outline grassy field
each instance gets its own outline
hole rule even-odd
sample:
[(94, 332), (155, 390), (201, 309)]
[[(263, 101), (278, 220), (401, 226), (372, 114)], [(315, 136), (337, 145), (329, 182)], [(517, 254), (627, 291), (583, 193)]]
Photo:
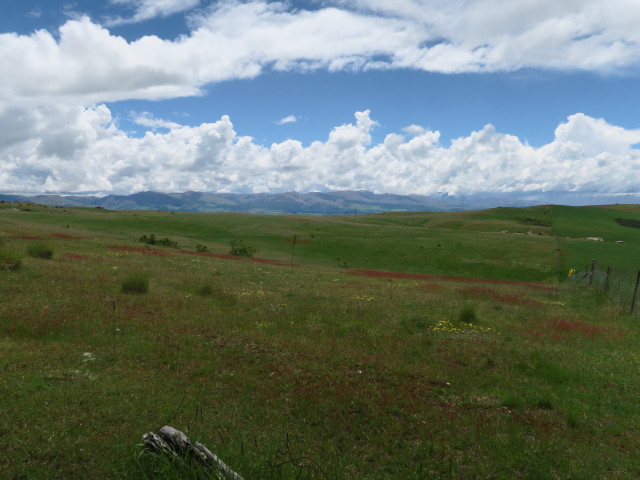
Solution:
[[(419, 479), (423, 478), (566, 479), (638, 478), (640, 474), (640, 368), (640, 322), (591, 289), (564, 281), (568, 268), (582, 269), (595, 257), (602, 264), (634, 269), (640, 246), (640, 230), (616, 223), (615, 218), (637, 219), (640, 212), (631, 208), (575, 208), (551, 206), (473, 212), (385, 214), (348, 217), (312, 217), (128, 212), (0, 204), (0, 313), (0, 478), (198, 478), (198, 471), (141, 454), (140, 436), (169, 422), (212, 450), (247, 479), (329, 478), (334, 479)], [(257, 249), (256, 259), (229, 259), (229, 242), (236, 238)], [(141, 244), (138, 238), (150, 234), (177, 242), (178, 249)], [(147, 284), (147, 293), (123, 293), (130, 280)], [(45, 249), (53, 252), (52, 259), (37, 254)], [(604, 237), (604, 242), (588, 241), (586, 237)], [(411, 273), (403, 278), (391, 272)]]

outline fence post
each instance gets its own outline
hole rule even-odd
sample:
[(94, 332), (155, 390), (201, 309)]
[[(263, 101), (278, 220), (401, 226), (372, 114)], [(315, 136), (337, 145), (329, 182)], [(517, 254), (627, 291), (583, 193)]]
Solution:
[(594, 273), (596, 265), (596, 260), (594, 259), (592, 259), (591, 268), (589, 278), (589, 286), (592, 286), (593, 282)]
[(639, 284), (640, 284), (640, 271), (638, 271), (635, 287), (634, 291), (631, 305), (630, 310), (630, 314), (633, 315), (635, 307)]
[(608, 293), (610, 284), (610, 279), (612, 270), (611, 267), (608, 267), (607, 269), (606, 280), (604, 290), (607, 294)]

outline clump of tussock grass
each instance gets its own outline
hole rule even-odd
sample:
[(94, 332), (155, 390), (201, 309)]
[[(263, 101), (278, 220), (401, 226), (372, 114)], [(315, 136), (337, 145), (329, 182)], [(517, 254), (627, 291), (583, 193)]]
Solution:
[(540, 357), (535, 363), (534, 368), (534, 374), (548, 384), (555, 385), (560, 385), (569, 383), (575, 379), (575, 376), (568, 370), (562, 366)]
[(149, 279), (147, 275), (139, 272), (129, 274), (122, 282), (121, 285), (121, 293), (126, 293), (143, 294), (148, 292), (149, 286)]
[(210, 296), (214, 295), (215, 291), (214, 287), (209, 284), (201, 284), (197, 289), (197, 291), (198, 295), (203, 296)]
[(21, 257), (6, 251), (0, 250), (0, 270), (10, 271), (14, 271), (19, 269), (21, 265)]
[(502, 402), (502, 406), (503, 406), (511, 410), (515, 410), (522, 411), (525, 407), (525, 401), (520, 395), (514, 394), (509, 394), (505, 396)]
[(210, 283), (203, 283), (196, 288), (196, 292), (199, 296), (209, 298), (214, 300), (218, 305), (225, 306), (232, 306), (237, 304), (237, 298), (233, 295), (226, 292), (223, 288), (209, 284)]
[(53, 258), (53, 249), (49, 246), (43, 243), (39, 242), (28, 246), (26, 251), (29, 256), (35, 258), (46, 259), (48, 260)]
[(458, 314), (457, 319), (458, 323), (463, 323), (470, 324), (477, 323), (478, 319), (473, 305), (465, 305)]
[(537, 407), (544, 410), (552, 410), (555, 408), (554, 407), (553, 403), (549, 400), (545, 398), (544, 399), (540, 399), (536, 404)]

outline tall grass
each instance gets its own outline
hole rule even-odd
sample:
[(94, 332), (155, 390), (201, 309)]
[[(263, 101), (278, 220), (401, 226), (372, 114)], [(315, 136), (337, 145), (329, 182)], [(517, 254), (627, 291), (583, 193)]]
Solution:
[(120, 289), (121, 293), (140, 294), (148, 293), (149, 287), (149, 279), (147, 274), (142, 272), (137, 272), (127, 275), (122, 281)]
[(475, 309), (473, 305), (465, 305), (459, 312), (457, 318), (458, 322), (463, 323), (471, 324), (472, 323), (476, 323), (478, 321)]
[(0, 270), (10, 271), (14, 271), (20, 269), (22, 259), (21, 256), (15, 254), (0, 248)]
[(29, 256), (36, 258), (45, 259), (49, 260), (53, 258), (53, 250), (50, 246), (40, 242), (28, 245), (26, 251)]

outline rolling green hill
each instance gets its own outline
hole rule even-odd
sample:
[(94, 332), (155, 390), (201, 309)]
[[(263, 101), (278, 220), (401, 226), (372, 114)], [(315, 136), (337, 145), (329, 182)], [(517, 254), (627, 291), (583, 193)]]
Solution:
[[(147, 234), (173, 238), (182, 249), (195, 250), (196, 245), (205, 245), (210, 252), (227, 253), (231, 239), (239, 239), (259, 250), (257, 256), (275, 260), (314, 265), (344, 265), (357, 268), (523, 281), (552, 281), (571, 268), (582, 269), (595, 257), (601, 264), (622, 268), (640, 268), (634, 261), (640, 257), (640, 230), (620, 225), (616, 218), (639, 219), (640, 209), (636, 205), (616, 208), (547, 206), (524, 208), (501, 208), (479, 211), (443, 213), (400, 213), (331, 217), (311, 217), (233, 214), (205, 214), (158, 212), (125, 212), (100, 209), (25, 206), (8, 208), (8, 202), (2, 210), (5, 227), (30, 222), (77, 235), (101, 235), (114, 241), (130, 243)], [(600, 242), (585, 239), (599, 237), (605, 240)]]

